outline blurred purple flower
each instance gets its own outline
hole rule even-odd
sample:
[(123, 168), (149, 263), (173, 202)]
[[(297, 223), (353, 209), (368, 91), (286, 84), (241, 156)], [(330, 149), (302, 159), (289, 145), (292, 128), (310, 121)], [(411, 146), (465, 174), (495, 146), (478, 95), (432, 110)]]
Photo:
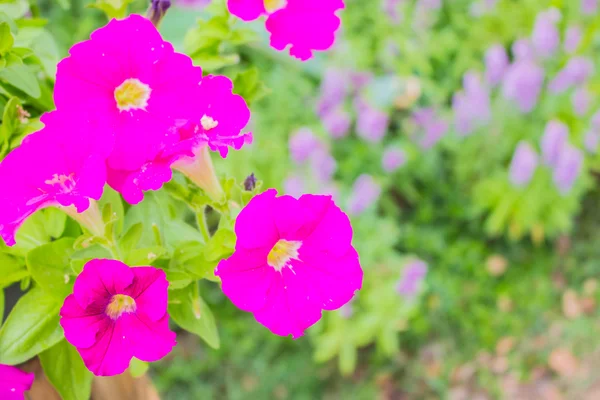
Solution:
[(576, 115), (580, 116), (584, 116), (588, 111), (592, 100), (590, 92), (584, 87), (578, 87), (572, 95), (571, 99), (574, 111)]
[(587, 151), (594, 154), (597, 152), (599, 144), (600, 144), (600, 132), (591, 130), (586, 133), (586, 134), (584, 138), (584, 144)]
[(519, 61), (528, 60), (532, 59), (534, 54), (533, 48), (531, 43), (529, 39), (519, 39), (514, 42), (511, 49), (515, 60)]
[(553, 179), (559, 190), (562, 194), (567, 194), (570, 190), (581, 172), (583, 165), (583, 155), (580, 150), (570, 145), (565, 145), (560, 154), (556, 167), (554, 168)]
[(321, 116), (338, 107), (345, 101), (346, 97), (349, 93), (350, 85), (348, 72), (344, 70), (336, 68), (328, 68), (325, 72), (321, 85), (319, 98), (317, 100), (316, 113)]
[(403, 0), (383, 0), (383, 10), (389, 17), (393, 25), (401, 24), (402, 20), (402, 15), (399, 9), (399, 5), (401, 4)]
[(399, 294), (406, 297), (411, 298), (416, 295), (421, 283), (424, 279), (427, 273), (428, 268), (426, 263), (421, 260), (414, 260), (408, 264), (403, 268), (402, 275), (396, 289)]
[(310, 158), (310, 164), (312, 171), (314, 175), (320, 182), (325, 183), (331, 181), (332, 178), (337, 168), (337, 164), (334, 158), (328, 151), (323, 148), (317, 148), (313, 153)]
[(379, 143), (386, 134), (389, 122), (389, 117), (387, 113), (373, 107), (365, 101), (359, 96), (355, 102), (355, 107), (357, 114), (356, 131), (359, 137), (370, 143)]
[(561, 93), (570, 88), (571, 86), (578, 85), (585, 83), (590, 76), (594, 73), (594, 64), (590, 59), (583, 57), (577, 56), (570, 59), (566, 66), (560, 71), (550, 83), (548, 87), (551, 92), (556, 93)]
[(521, 141), (517, 146), (511, 162), (509, 173), (509, 179), (512, 184), (517, 187), (524, 187), (530, 182), (537, 167), (538, 163), (538, 155), (529, 143)]
[(197, 9), (203, 8), (209, 4), (213, 0), (176, 0), (176, 2), (175, 2), (177, 6), (193, 8), (199, 8)]
[(373, 79), (373, 74), (368, 71), (356, 71), (350, 73), (350, 82), (352, 86), (352, 89), (356, 92), (362, 89), (370, 83)]
[(598, 10), (598, 0), (581, 0), (581, 10), (583, 14), (588, 15), (595, 14)]
[(476, 128), (483, 126), (489, 122), (491, 115), (489, 90), (482, 83), (480, 77), (475, 73), (469, 70), (463, 78), (464, 92), (455, 93), (453, 97), (453, 109), (455, 116), (455, 128), (460, 135), (468, 135)]
[(583, 34), (581, 27), (577, 25), (573, 25), (568, 28), (565, 34), (564, 47), (567, 53), (574, 53), (577, 49), (579, 45), (582, 38)]
[(299, 129), (290, 137), (289, 144), (289, 148), (293, 161), (297, 163), (303, 163), (309, 158), (314, 151), (321, 147), (321, 143), (317, 137), (316, 137), (311, 129), (304, 127)]
[(360, 214), (377, 202), (378, 199), (381, 193), (381, 186), (374, 180), (372, 176), (365, 174), (358, 177), (353, 186), (351, 194), (348, 203), (348, 213), (352, 215), (356, 215)]
[(544, 69), (536, 64), (533, 60), (516, 60), (509, 68), (505, 76), (502, 89), (502, 92), (505, 98), (516, 102), (521, 112), (526, 113), (530, 112), (536, 106), (544, 81)]
[(436, 114), (435, 110), (431, 108), (422, 108), (414, 111), (412, 115), (412, 120), (421, 132), (417, 140), (418, 145), (423, 149), (428, 149), (434, 146), (448, 130), (448, 124)]
[(289, 195), (298, 198), (305, 192), (305, 187), (303, 178), (297, 175), (289, 175), (285, 180), (283, 185), (284, 187), (284, 192)]
[(568, 143), (569, 129), (565, 124), (556, 120), (552, 120), (547, 123), (541, 141), (542, 158), (545, 164), (551, 166), (557, 165), (562, 148)]
[(600, 110), (597, 110), (591, 118), (591, 124), (596, 130), (600, 131)]
[(391, 173), (395, 171), (406, 163), (406, 154), (400, 147), (390, 146), (384, 150), (382, 158), (382, 167), (386, 172)]
[(352, 301), (350, 301), (342, 306), (339, 310), (340, 316), (345, 319), (348, 319), (352, 317), (354, 313), (353, 304), (352, 306)]
[(347, 112), (340, 108), (338, 108), (329, 112), (322, 117), (322, 122), (328, 134), (332, 137), (338, 139), (346, 136), (349, 132), (350, 127), (351, 123), (351, 115)]
[(485, 56), (486, 74), (485, 72), (486, 80), (491, 86), (495, 86), (501, 82), (504, 75), (509, 64), (508, 56), (504, 47), (498, 43), (490, 47), (486, 52)]
[(552, 56), (558, 48), (560, 44), (560, 34), (557, 25), (561, 17), (560, 11), (555, 8), (551, 8), (537, 14), (531, 38), (532, 43), (535, 50), (536, 54), (543, 58), (548, 58)]

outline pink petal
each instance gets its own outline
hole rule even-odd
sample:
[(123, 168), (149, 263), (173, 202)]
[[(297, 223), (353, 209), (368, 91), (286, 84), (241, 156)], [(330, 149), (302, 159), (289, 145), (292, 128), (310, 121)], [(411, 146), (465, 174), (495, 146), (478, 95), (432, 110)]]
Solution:
[(104, 311), (108, 302), (104, 301), (104, 307), (98, 307), (94, 310), (87, 311), (81, 307), (73, 295), (69, 295), (65, 300), (60, 312), (61, 319), (60, 323), (64, 331), (65, 337), (69, 343), (78, 348), (89, 348), (95, 343), (98, 332), (106, 330), (110, 322)]
[(235, 230), (237, 238), (236, 249), (268, 248), (270, 250), (279, 239), (277, 229), (272, 217), (272, 213), (274, 200), (277, 193), (273, 188), (263, 193), (254, 197), (244, 209), (240, 213), (237, 218), (235, 226)]
[(176, 334), (169, 329), (169, 317), (167, 313), (160, 319), (156, 321), (152, 321), (146, 318), (143, 314), (137, 313), (125, 314), (119, 319), (119, 324), (121, 324), (129, 349), (135, 357), (143, 361), (152, 362), (159, 360), (169, 353), (176, 344)]
[(303, 329), (297, 323), (292, 315), (289, 307), (283, 275), (278, 273), (275, 277), (273, 284), (267, 295), (265, 306), (259, 310), (253, 313), (257, 321), (265, 326), (275, 334), (281, 336), (287, 336), (291, 334), (295, 338), (303, 335)]
[(352, 228), (348, 216), (343, 212), (329, 199), (329, 206), (326, 211), (321, 220), (316, 226), (314, 230), (303, 242), (306, 247), (323, 251), (334, 256), (339, 257), (345, 255), (351, 246), (352, 234)]
[(123, 323), (123, 318), (111, 323), (106, 325), (106, 328), (99, 332), (97, 342), (89, 348), (80, 348), (78, 349), (86, 367), (93, 373), (98, 376), (111, 376), (123, 373), (129, 366), (130, 361), (133, 356), (133, 352), (131, 344), (131, 339), (126, 336), (132, 332), (125, 330), (129, 326)]
[(103, 259), (95, 259), (88, 262), (81, 273), (77, 278), (74, 285), (74, 297), (82, 308), (86, 308), (95, 301), (99, 299), (105, 299), (109, 300), (112, 295), (124, 293), (125, 289), (132, 284), (134, 278), (134, 274), (128, 266), (119, 261)]
[(169, 284), (164, 271), (153, 267), (137, 267), (129, 269), (134, 273), (133, 283), (124, 293), (129, 295), (135, 300), (138, 314), (142, 315), (152, 321), (157, 321), (164, 317), (167, 311), (167, 307), (168, 297), (167, 293)]
[(298, 200), (288, 195), (285, 195), (278, 198), (276, 202), (274, 202), (272, 213), (280, 238), (290, 240), (297, 240), (305, 238), (297, 233), (310, 218), (306, 211), (307, 211)]
[(35, 378), (34, 373), (27, 373), (15, 367), (0, 364), (0, 398), (4, 400), (23, 400), (24, 396), (23, 392), (30, 390), (31, 387)]
[(257, 19), (262, 14), (266, 13), (263, 0), (228, 0), (227, 5), (230, 13), (236, 16), (245, 21), (251, 21)]

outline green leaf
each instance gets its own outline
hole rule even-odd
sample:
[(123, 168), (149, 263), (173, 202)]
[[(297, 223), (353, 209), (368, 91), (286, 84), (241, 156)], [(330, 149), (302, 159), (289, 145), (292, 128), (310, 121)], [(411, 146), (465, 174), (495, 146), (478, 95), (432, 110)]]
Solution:
[(31, 67), (25, 64), (13, 63), (0, 70), (0, 78), (12, 86), (20, 90), (31, 97), (35, 99), (39, 98), (41, 95), (41, 89), (37, 78), (31, 69)]
[(257, 68), (253, 67), (236, 75), (234, 79), (234, 93), (241, 95), (249, 105), (263, 97), (271, 91), (259, 80), (259, 73)]
[(20, 105), (20, 100), (16, 97), (11, 97), (6, 104), (4, 108), (2, 120), (2, 124), (0, 127), (0, 149), (3, 149), (0, 153), (0, 158), (9, 150), (9, 146), (10, 140), (13, 135), (17, 129), (20, 123), (18, 117), (18, 105)]
[(41, 246), (32, 250), (27, 254), (26, 259), (27, 266), (33, 278), (39, 285), (43, 289), (49, 294), (61, 301), (72, 292), (72, 283), (71, 276), (73, 272), (70, 265), (70, 260), (72, 255), (75, 251), (73, 247), (75, 240), (74, 238), (64, 238)]
[(81, 249), (74, 252), (71, 256), (71, 268), (77, 276), (82, 271), (85, 264), (89, 261), (93, 259), (111, 258), (112, 256), (110, 252), (104, 247), (98, 244), (93, 244), (86, 248)]
[(11, 32), (9, 24), (3, 21), (0, 25), (0, 54), (3, 55), (13, 47), (14, 43), (14, 38)]
[(142, 376), (146, 373), (149, 368), (149, 363), (139, 360), (136, 358), (132, 358), (129, 368), (129, 370), (133, 378), (137, 378)]
[(127, 14), (127, 6), (134, 1), (132, 0), (96, 0), (96, 3), (90, 4), (87, 6), (91, 8), (96, 8), (102, 10), (106, 15), (110, 19), (115, 18), (119, 19), (124, 18)]
[(0, 364), (15, 365), (26, 361), (55, 344), (63, 338), (63, 331), (59, 324), (59, 313), (62, 303), (39, 288), (34, 288), (28, 292), (18, 301), (0, 330)]
[(29, 275), (29, 273), (25, 267), (23, 262), (17, 258), (11, 255), (4, 253), (0, 253), (0, 288), (5, 287), (15, 282), (17, 282)]
[(0, 288), (0, 328), (2, 325), (3, 320), (4, 316), (5, 300), (4, 288)]
[(140, 240), (143, 232), (143, 223), (141, 222), (131, 226), (124, 235), (120, 238), (119, 242), (119, 246), (122, 252), (127, 253), (136, 247)]
[(64, 223), (67, 217), (61, 212), (47, 208), (37, 212), (27, 219), (21, 226), (17, 232), (16, 237), (16, 244), (11, 250), (17, 253), (24, 255), (32, 249), (58, 238), (57, 236), (53, 236), (52, 233), (56, 234), (60, 230), (61, 224), (64, 231)]
[(61, 340), (55, 345), (41, 353), (39, 356), (45, 375), (60, 395), (63, 400), (87, 400), (90, 398), (93, 375), (85, 366), (81, 357), (75, 347), (74, 347), (65, 340)]
[(169, 292), (169, 305), (168, 310), (170, 315), (177, 324), (182, 328), (199, 336), (206, 341), (209, 346), (218, 349), (220, 345), (219, 337), (215, 321), (212, 313), (207, 305), (199, 295), (194, 293), (194, 286), (189, 287), (181, 290), (174, 290)]
[(12, 19), (17, 19), (23, 17), (29, 9), (29, 5), (27, 0), (14, 0), (9, 2), (4, 1), (0, 2), (0, 12), (5, 14)]
[(166, 249), (160, 246), (155, 246), (147, 248), (139, 249), (135, 249), (126, 254), (124, 261), (126, 265), (133, 266), (145, 266), (149, 265), (157, 259), (161, 257), (166, 254)]

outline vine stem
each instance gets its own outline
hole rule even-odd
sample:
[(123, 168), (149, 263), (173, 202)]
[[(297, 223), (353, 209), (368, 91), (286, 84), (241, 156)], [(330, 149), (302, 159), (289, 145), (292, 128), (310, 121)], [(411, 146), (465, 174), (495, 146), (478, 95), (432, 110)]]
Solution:
[(197, 223), (200, 231), (206, 243), (210, 240), (211, 236), (209, 231), (206, 219), (206, 206), (202, 206), (198, 213), (197, 214)]

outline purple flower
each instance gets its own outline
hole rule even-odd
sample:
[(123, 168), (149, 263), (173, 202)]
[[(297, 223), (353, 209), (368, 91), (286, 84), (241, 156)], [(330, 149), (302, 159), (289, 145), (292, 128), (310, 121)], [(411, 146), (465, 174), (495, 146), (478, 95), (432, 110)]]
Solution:
[(298, 198), (304, 194), (305, 190), (304, 180), (300, 176), (296, 175), (291, 175), (285, 179), (284, 184), (284, 192), (289, 195), (294, 196), (292, 197)]
[(560, 154), (556, 167), (554, 168), (553, 179), (558, 189), (563, 195), (568, 193), (571, 189), (577, 178), (581, 172), (583, 165), (583, 155), (580, 150), (570, 145), (565, 145)]
[(321, 146), (321, 142), (319, 140), (309, 128), (299, 128), (290, 138), (289, 143), (289, 147), (292, 158), (296, 163), (301, 163), (307, 160), (314, 151)]
[(504, 75), (509, 64), (508, 56), (504, 47), (498, 43), (490, 47), (486, 52), (485, 57), (486, 73), (485, 71), (486, 80), (491, 86), (495, 86), (501, 82)]
[(545, 164), (551, 166), (557, 165), (560, 154), (564, 146), (567, 144), (568, 140), (569, 130), (567, 126), (559, 121), (553, 120), (548, 122), (545, 128), (544, 134), (541, 140), (542, 157)]
[(310, 158), (310, 164), (312, 171), (314, 175), (320, 182), (324, 183), (329, 182), (332, 178), (337, 168), (337, 164), (334, 158), (328, 151), (323, 148), (317, 148), (313, 153)]
[(570, 53), (574, 53), (577, 49), (579, 45), (582, 38), (583, 34), (581, 27), (577, 25), (573, 25), (568, 28), (565, 35), (564, 47), (566, 52)]
[(354, 299), (354, 297), (351, 301), (343, 305), (339, 310), (339, 312), (342, 318), (347, 319), (351, 318), (353, 316), (354, 312), (352, 302)]
[(596, 130), (600, 131), (600, 110), (597, 110), (591, 118), (591, 124)]
[(598, 0), (581, 0), (581, 9), (583, 14), (588, 15), (595, 14), (598, 10)]
[(467, 72), (463, 79), (465, 91), (456, 93), (453, 98), (453, 110), (455, 114), (455, 127), (458, 133), (462, 135), (467, 135), (471, 133), (473, 129), (484, 125), (488, 123), (491, 116), (489, 90), (482, 84), (478, 75), (472, 72)]
[(381, 193), (381, 186), (374, 180), (372, 176), (365, 174), (358, 177), (353, 186), (351, 195), (350, 196), (348, 204), (348, 213), (352, 215), (359, 215), (374, 204), (376, 203)]
[(423, 149), (428, 149), (434, 146), (448, 130), (448, 124), (438, 116), (433, 108), (422, 108), (414, 111), (412, 115), (412, 120), (420, 131), (420, 135), (416, 140), (418, 145)]
[(537, 54), (543, 58), (548, 58), (552, 56), (558, 48), (560, 43), (560, 34), (556, 25), (561, 17), (560, 13), (556, 8), (552, 8), (541, 12), (537, 15), (531, 39), (533, 45)]
[(598, 145), (600, 144), (600, 132), (591, 130), (586, 133), (586, 134), (584, 138), (584, 144), (587, 151), (594, 154), (596, 153), (598, 149)]
[(199, 8), (197, 9), (203, 8), (209, 4), (210, 4), (211, 0), (177, 0), (176, 3), (179, 6), (184, 7), (195, 8)]
[(532, 60), (516, 60), (509, 68), (504, 79), (502, 90), (503, 94), (506, 99), (516, 101), (519, 108), (522, 113), (527, 113), (531, 111), (537, 103), (544, 81), (544, 69), (539, 66)]
[(519, 39), (513, 43), (512, 50), (511, 48), (515, 60), (521, 61), (525, 60), (529, 60), (533, 58), (534, 53), (532, 45), (528, 39)]
[(321, 83), (320, 95), (317, 101), (317, 114), (321, 116), (338, 107), (344, 102), (349, 92), (350, 85), (347, 71), (335, 68), (330, 68), (325, 71), (324, 77)]
[(385, 172), (391, 173), (395, 171), (406, 163), (406, 154), (402, 149), (398, 147), (390, 146), (384, 150), (382, 161), (382, 166)]
[(359, 71), (355, 72), (350, 72), (350, 82), (353, 89), (356, 92), (362, 89), (368, 85), (373, 79), (373, 74), (368, 71)]
[(554, 93), (561, 93), (570, 88), (571, 86), (578, 85), (585, 83), (590, 76), (594, 73), (594, 63), (588, 58), (578, 56), (570, 59), (566, 66), (565, 66), (549, 84), (549, 90)]
[(393, 25), (397, 25), (402, 22), (402, 15), (398, 8), (398, 7), (403, 0), (383, 0), (383, 10), (389, 17)]
[(370, 143), (379, 143), (386, 134), (389, 122), (389, 118), (388, 114), (375, 108), (359, 97), (355, 102), (355, 107), (358, 115), (357, 116), (356, 130), (359, 137)]
[(401, 277), (396, 288), (397, 292), (401, 295), (410, 298), (414, 297), (416, 295), (421, 283), (425, 277), (428, 269), (427, 264), (421, 260), (414, 260), (404, 267)]
[(585, 115), (589, 109), (592, 100), (590, 92), (584, 87), (579, 87), (574, 92), (571, 99), (575, 114), (579, 116)]
[(351, 117), (349, 113), (340, 108), (338, 108), (329, 112), (322, 117), (322, 122), (326, 130), (330, 135), (332, 137), (338, 139), (346, 136), (349, 132), (350, 127), (351, 123)]
[(517, 145), (510, 167), (509, 174), (509, 179), (512, 184), (517, 187), (524, 187), (530, 182), (537, 167), (538, 163), (538, 155), (529, 143), (522, 141)]

